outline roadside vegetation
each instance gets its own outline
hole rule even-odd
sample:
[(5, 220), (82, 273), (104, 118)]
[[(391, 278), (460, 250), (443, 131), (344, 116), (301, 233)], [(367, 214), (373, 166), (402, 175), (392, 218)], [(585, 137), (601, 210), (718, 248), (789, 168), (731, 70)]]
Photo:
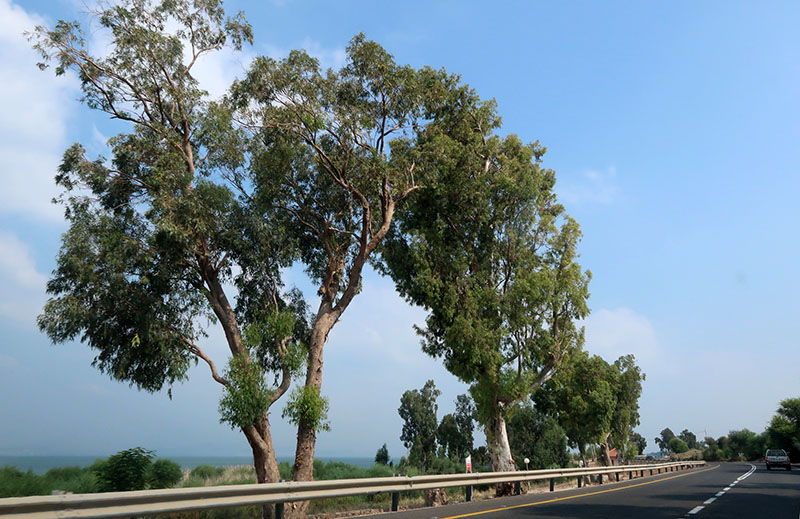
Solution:
[(706, 437), (700, 442), (692, 432), (684, 430), (677, 437), (670, 428), (665, 428), (655, 440), (662, 454), (678, 457), (682, 459), (689, 457), (711, 461), (745, 460), (752, 461), (762, 458), (767, 449), (782, 449), (787, 452), (794, 463), (800, 461), (800, 398), (787, 398), (780, 402), (775, 414), (763, 432), (757, 433), (746, 429), (732, 430), (727, 434), (717, 438)]

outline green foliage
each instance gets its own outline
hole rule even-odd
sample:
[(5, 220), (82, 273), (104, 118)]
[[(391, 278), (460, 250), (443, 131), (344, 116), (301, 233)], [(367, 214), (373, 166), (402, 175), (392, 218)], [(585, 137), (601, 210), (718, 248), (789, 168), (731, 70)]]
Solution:
[(5, 466), (0, 469), (0, 498), (11, 497), (35, 495), (44, 495), (49, 493), (44, 484), (41, 478), (37, 477), (32, 471), (23, 472), (15, 467), (9, 466)]
[(165, 488), (170, 488), (175, 486), (183, 479), (183, 472), (180, 465), (172, 460), (164, 459), (156, 459), (151, 466), (148, 479), (149, 480), (148, 487), (152, 489)]
[(267, 386), (263, 373), (259, 365), (252, 361), (247, 351), (238, 355), (232, 356), (223, 376), (228, 382), (223, 391), (219, 406), (220, 422), (226, 422), (233, 428), (243, 428), (257, 423), (264, 414), (272, 401), (273, 390)]
[(669, 450), (674, 453), (679, 454), (686, 452), (689, 450), (687, 443), (683, 440), (677, 437), (673, 437), (669, 442)]
[(767, 448), (764, 437), (754, 432), (747, 429), (730, 431), (728, 435), (729, 442), (727, 447), (730, 459), (738, 459), (742, 456), (746, 459), (751, 460), (756, 459), (764, 455)]
[(221, 476), (225, 473), (225, 467), (217, 467), (213, 465), (199, 465), (193, 468), (189, 474), (190, 477), (202, 479), (210, 479), (217, 478)]
[(583, 456), (586, 445), (602, 443), (606, 439), (612, 430), (617, 402), (616, 397), (616, 389), (619, 376), (619, 370), (598, 356), (591, 356), (586, 352), (582, 351), (577, 353), (545, 387), (534, 396), (535, 404), (542, 410), (557, 416), (558, 421), (568, 437), (570, 445), (577, 448)]
[(655, 438), (654, 440), (656, 444), (659, 448), (662, 453), (670, 452), (670, 443), (673, 438), (675, 438), (675, 435), (670, 428), (666, 428), (661, 431), (660, 436)]
[(644, 455), (647, 445), (647, 441), (642, 435), (637, 432), (632, 431), (629, 436), (629, 441), (636, 446), (636, 454)]
[(495, 424), (556, 370), (565, 357), (581, 346), (583, 335), (574, 322), (587, 314), (588, 276), (576, 262), (580, 233), (577, 223), (566, 214), (554, 195), (555, 173), (540, 166), (545, 150), (538, 142), (524, 144), (516, 135), (499, 136), (500, 119), (494, 103), (482, 101), (472, 90), (465, 86), (446, 92), (425, 107), (432, 121), (406, 150), (417, 165), (416, 172), (426, 185), (399, 213), (384, 246), (382, 269), (393, 277), (400, 292), (411, 302), (429, 310), (424, 328), (418, 329), (426, 353), (442, 360), (449, 371), (470, 385), (481, 425)]
[(378, 450), (375, 456), (375, 463), (379, 465), (389, 465), (390, 459), (388, 449), (386, 444), (384, 443)]
[(528, 470), (566, 467), (570, 461), (567, 451), (567, 436), (554, 417), (541, 413), (531, 405), (525, 405), (513, 414), (508, 424), (508, 437), (511, 448), (512, 456), (519, 470), (526, 469), (524, 459), (529, 458)]
[(699, 443), (697, 441), (696, 435), (688, 430), (689, 429), (685, 429), (677, 436), (686, 443), (689, 449), (695, 449), (699, 447)]
[(401, 402), (398, 412), (404, 422), (400, 439), (410, 451), (409, 458), (410, 464), (420, 467), (424, 470), (428, 468), (430, 463), (436, 456), (437, 413), (438, 407), (436, 400), (441, 393), (436, 388), (433, 380), (428, 380), (421, 390), (406, 390), (401, 398)]
[[(254, 423), (272, 401), (262, 379), (271, 375), (282, 393), (291, 376), (299, 369), (302, 344), (308, 338), (306, 308), (283, 290), (279, 270), (295, 260), (294, 241), (287, 238), (283, 222), (258, 203), (258, 182), (246, 177), (248, 143), (246, 134), (235, 126), (230, 105), (211, 100), (194, 76), (195, 65), (225, 47), (237, 50), (252, 40), (252, 30), (240, 13), (226, 18), (221, 0), (125, 0), (101, 3), (93, 13), (95, 23), (110, 37), (102, 56), (91, 54), (79, 23), (59, 21), (53, 28), (38, 27), (30, 36), (46, 65), (53, 62), (57, 75), (70, 70), (77, 73), (86, 105), (130, 126), (109, 141), (111, 158), (90, 157), (79, 143), (66, 150), (56, 178), (68, 225), (47, 291), (51, 296), (37, 322), (54, 343), (81, 340), (95, 351), (94, 366), (115, 379), (147, 391), (159, 391), (185, 379), (192, 363), (207, 362), (217, 382), (228, 383), (196, 343), (217, 323), (224, 329), (228, 348), (238, 356), (248, 349), (260, 373), (240, 365), (236, 359), (228, 366), (233, 382), (220, 405), (223, 420), (235, 427)], [(235, 302), (224, 291), (232, 284), (239, 290)]]
[(326, 431), (330, 430), (330, 425), (327, 421), (327, 415), (329, 404), (327, 398), (321, 397), (319, 388), (308, 386), (302, 386), (293, 391), (281, 415), (292, 423), (297, 425), (303, 423), (309, 428), (316, 431)]
[(107, 492), (141, 490), (147, 488), (148, 477), (152, 462), (153, 452), (139, 447), (121, 451), (111, 456), (96, 468), (96, 473), (99, 492)]
[(625, 453), (630, 433), (634, 427), (638, 426), (640, 422), (639, 407), (638, 401), (642, 392), (642, 383), (646, 378), (637, 364), (633, 355), (625, 355), (615, 361), (614, 366), (616, 370), (614, 388), (616, 403), (612, 419), (610, 432), (612, 443), (621, 453)]
[(55, 490), (74, 493), (92, 493), (97, 491), (97, 483), (93, 469), (89, 467), (66, 467), (50, 469), (45, 475), (36, 475), (32, 471), (24, 472), (12, 466), (0, 467), (0, 498), (7, 497), (20, 497), (34, 495), (49, 495)]
[(772, 418), (765, 432), (766, 438), (769, 448), (782, 448), (789, 454), (792, 460), (800, 459), (800, 398), (788, 398), (781, 402), (776, 414)]

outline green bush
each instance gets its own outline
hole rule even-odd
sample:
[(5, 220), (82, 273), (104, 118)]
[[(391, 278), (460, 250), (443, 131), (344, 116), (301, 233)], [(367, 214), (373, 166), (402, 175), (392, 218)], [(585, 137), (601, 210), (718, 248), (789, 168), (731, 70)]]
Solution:
[(0, 467), (0, 498), (7, 497), (14, 497), (36, 495), (44, 495), (50, 492), (45, 488), (42, 478), (35, 475), (32, 471), (24, 472), (12, 466)]
[(179, 483), (183, 477), (183, 472), (179, 464), (171, 460), (165, 459), (157, 459), (152, 465), (149, 476), (149, 488), (168, 488), (173, 487)]
[(48, 494), (54, 490), (58, 490), (75, 493), (96, 493), (98, 488), (97, 479), (94, 472), (91, 468), (71, 467), (63, 467), (49, 470), (44, 476), (42, 476), (44, 487), (48, 489)]
[(225, 471), (224, 467), (213, 466), (209, 465), (200, 465), (191, 470), (190, 477), (195, 478), (204, 479), (211, 479), (219, 477), (223, 475)]
[(99, 492), (128, 491), (145, 489), (148, 481), (148, 476), (152, 461), (152, 451), (147, 450), (140, 447), (136, 447), (115, 453), (102, 463), (95, 463), (98, 488)]
[(97, 491), (96, 477), (90, 468), (69, 467), (52, 469), (45, 474), (40, 476), (35, 474), (31, 471), (23, 472), (12, 466), (0, 467), (0, 498), (7, 497), (20, 497), (36, 495), (49, 495), (52, 491), (57, 490), (75, 493), (92, 493)]

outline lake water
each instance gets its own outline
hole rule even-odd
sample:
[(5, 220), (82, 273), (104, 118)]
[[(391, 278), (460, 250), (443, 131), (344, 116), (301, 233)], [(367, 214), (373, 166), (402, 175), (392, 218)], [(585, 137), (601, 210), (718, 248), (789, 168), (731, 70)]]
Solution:
[[(103, 456), (0, 456), (0, 467), (7, 466), (13, 466), (23, 471), (31, 470), (36, 474), (43, 474), (53, 468), (72, 466), (87, 467)], [(225, 466), (252, 465), (252, 458), (247, 456), (218, 457), (198, 456), (163, 456), (175, 462), (185, 469), (191, 469), (200, 465)], [(374, 458), (366, 457), (317, 457), (324, 462), (337, 461), (361, 467), (371, 467), (374, 463)], [(293, 457), (278, 457), (279, 462), (287, 461), (290, 465), (294, 461)]]

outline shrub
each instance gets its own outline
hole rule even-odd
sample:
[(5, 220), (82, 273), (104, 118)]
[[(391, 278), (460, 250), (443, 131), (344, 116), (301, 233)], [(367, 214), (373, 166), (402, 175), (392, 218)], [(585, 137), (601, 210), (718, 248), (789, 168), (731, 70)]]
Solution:
[(0, 467), (0, 498), (48, 494), (49, 492), (44, 486), (41, 478), (35, 475), (32, 471), (24, 472), (12, 466)]
[(165, 459), (157, 459), (152, 465), (149, 476), (149, 488), (166, 488), (173, 487), (179, 483), (183, 477), (183, 473), (179, 464), (171, 460)]
[(225, 471), (225, 467), (220, 467), (208, 465), (200, 465), (191, 470), (190, 475), (191, 478), (208, 479), (217, 478), (223, 475)]
[(98, 488), (99, 492), (128, 491), (145, 489), (151, 464), (152, 452), (140, 447), (134, 447), (117, 453), (109, 457), (104, 463), (95, 463)]

